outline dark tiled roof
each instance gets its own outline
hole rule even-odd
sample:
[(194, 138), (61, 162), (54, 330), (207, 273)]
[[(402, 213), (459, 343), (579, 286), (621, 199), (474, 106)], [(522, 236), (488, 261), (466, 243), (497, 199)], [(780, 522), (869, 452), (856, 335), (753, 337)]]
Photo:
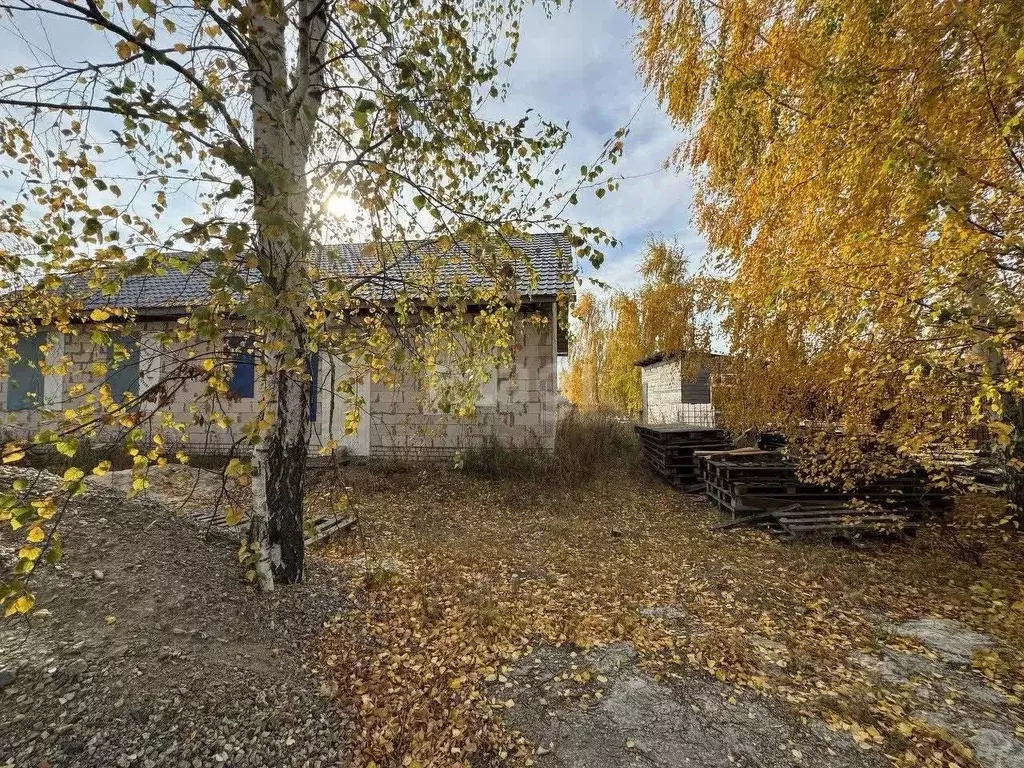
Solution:
[(429, 294), (442, 294), (454, 287), (487, 288), (509, 280), (514, 270), (516, 289), (526, 298), (549, 297), (573, 291), (571, 247), (565, 235), (535, 234), (528, 239), (512, 238), (504, 244), (519, 257), (511, 260), (502, 259), (500, 248), (490, 253), (479, 253), (458, 243), (441, 252), (433, 242), (365, 244), (344, 244), (324, 247), (318, 252), (317, 266), (323, 276), (359, 277), (370, 276), (364, 290), (371, 298), (387, 300), (404, 290)]
[[(536, 234), (527, 239), (517, 237), (506, 242), (519, 258), (502, 261), (497, 248), (493, 254), (476, 253), (458, 244), (441, 253), (433, 243), (353, 243), (319, 247), (313, 262), (321, 278), (342, 278), (359, 283), (359, 291), (367, 300), (389, 301), (401, 290), (423, 295), (447, 295), (456, 288), (486, 288), (509, 280), (514, 270), (516, 287), (524, 301), (546, 299), (565, 293), (573, 293), (572, 249), (567, 238), (559, 234)], [(72, 278), (65, 282), (65, 289), (83, 300), (87, 308), (97, 306), (167, 311), (201, 304), (209, 299), (212, 270), (200, 265), (186, 272), (171, 270), (162, 275), (147, 274), (125, 277), (115, 295), (102, 297), (88, 287), (86, 278)]]
[(113, 308), (162, 309), (185, 307), (203, 302), (210, 294), (209, 284), (211, 276), (203, 271), (200, 266), (188, 272), (170, 271), (163, 275), (152, 274), (127, 276), (122, 280), (116, 295), (102, 296), (89, 286), (87, 278), (77, 276), (67, 279), (64, 284), (65, 290), (74, 297), (82, 299), (86, 308), (103, 307)]

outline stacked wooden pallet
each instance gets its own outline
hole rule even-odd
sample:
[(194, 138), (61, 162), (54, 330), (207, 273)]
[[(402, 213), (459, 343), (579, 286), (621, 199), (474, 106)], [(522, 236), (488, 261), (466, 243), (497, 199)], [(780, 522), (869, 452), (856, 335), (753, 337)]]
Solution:
[(946, 473), (954, 483), (960, 487), (979, 492), (997, 494), (1004, 492), (1005, 488), (1004, 470), (991, 451), (978, 448), (945, 449), (931, 446), (920, 453), (921, 460), (930, 466)]
[(674, 486), (686, 490), (700, 489), (701, 479), (698, 473), (698, 465), (695, 453), (702, 451), (723, 451), (732, 447), (722, 429), (686, 424), (639, 425), (635, 427), (645, 459), (653, 471)]
[(751, 450), (734, 452), (698, 453), (699, 469), (708, 498), (729, 520), (725, 527), (747, 523), (759, 525), (792, 536), (814, 533), (850, 533), (872, 531), (906, 530), (913, 527), (912, 513), (942, 499), (942, 492), (929, 488), (926, 474), (918, 473), (877, 481), (852, 493), (803, 482), (798, 478), (795, 466), (778, 452)]

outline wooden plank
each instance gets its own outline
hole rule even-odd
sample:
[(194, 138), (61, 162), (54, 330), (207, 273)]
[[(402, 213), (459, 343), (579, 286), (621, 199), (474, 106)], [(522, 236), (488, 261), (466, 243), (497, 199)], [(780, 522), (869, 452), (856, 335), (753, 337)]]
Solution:
[(347, 530), (355, 524), (356, 520), (353, 516), (346, 518), (325, 518), (315, 524), (315, 531), (311, 535), (307, 537), (305, 542), (306, 546), (311, 546), (343, 532)]
[(822, 523), (828, 523), (840, 525), (854, 525), (884, 523), (902, 524), (907, 522), (909, 518), (897, 516), (861, 516), (847, 517), (830, 515), (822, 516), (774, 516), (775, 520), (781, 524), (794, 526), (811, 525)]
[(792, 526), (794, 525), (783, 526), (784, 531), (791, 534), (816, 533), (866, 532), (889, 533), (901, 533), (915, 527), (916, 524), (907, 523), (903, 525), (896, 526), (864, 525), (824, 524)]
[(741, 526), (750, 523), (754, 523), (773, 520), (775, 515), (774, 511), (765, 511), (723, 522), (711, 526), (711, 530), (725, 530)]
[[(248, 518), (244, 517), (237, 525), (228, 525), (223, 511), (196, 510), (185, 514), (186, 519), (203, 529), (209, 534), (235, 541), (239, 541), (246, 535), (248, 527)], [(314, 520), (312, 526), (313, 530), (306, 538), (305, 542), (307, 546), (320, 542), (330, 537), (343, 532), (356, 523), (354, 517), (340, 518), (332, 516), (324, 516)]]

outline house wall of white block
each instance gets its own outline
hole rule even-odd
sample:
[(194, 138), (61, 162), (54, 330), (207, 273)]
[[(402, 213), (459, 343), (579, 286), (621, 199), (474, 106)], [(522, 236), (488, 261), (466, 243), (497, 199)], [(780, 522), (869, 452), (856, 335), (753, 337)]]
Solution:
[[(537, 443), (553, 451), (561, 398), (557, 389), (556, 336), (552, 322), (523, 318), (517, 323), (513, 343), (514, 365), (496, 370), (493, 380), (483, 387), (474, 415), (462, 417), (432, 412), (423, 406), (423, 383), (407, 376), (393, 386), (366, 377), (356, 385), (365, 402), (355, 434), (345, 434), (344, 425), (348, 404), (331, 390), (332, 364), (321, 356), (316, 421), (310, 425), (310, 454), (317, 454), (332, 441), (355, 455), (420, 459), (442, 459), (492, 441), (509, 447)], [(98, 367), (109, 359), (109, 347), (95, 345), (86, 331), (71, 335), (50, 334), (48, 360), (67, 359), (64, 372), (46, 376), (42, 407), (7, 411), (7, 378), (0, 372), (0, 436), (24, 437), (44, 426), (54, 428), (63, 409), (81, 405), (95, 394), (107, 377)], [(164, 440), (194, 454), (222, 453), (244, 437), (243, 427), (258, 411), (260, 381), (256, 380), (254, 398), (221, 398), (217, 408), (231, 419), (227, 428), (214, 424), (202, 393), (207, 386), (200, 375), (179, 383), (167, 383), (179, 388), (164, 409), (186, 426), (183, 432), (162, 428)], [(174, 331), (175, 321), (138, 322), (137, 329), (142, 336), (139, 383), (144, 388), (161, 381), (161, 375), (173, 367), (166, 360), (191, 360), (198, 374), (203, 359), (213, 352), (209, 346), (170, 344), (155, 355), (155, 335)], [(110, 438), (119, 427), (114, 426), (100, 436)], [(159, 429), (154, 419), (145, 430)]]

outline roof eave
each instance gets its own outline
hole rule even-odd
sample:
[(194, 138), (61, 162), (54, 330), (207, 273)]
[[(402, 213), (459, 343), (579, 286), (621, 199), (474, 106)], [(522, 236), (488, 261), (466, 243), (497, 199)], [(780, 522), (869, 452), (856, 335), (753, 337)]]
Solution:
[[(193, 311), (193, 307), (182, 305), (172, 306), (144, 307), (130, 307), (126, 309), (134, 309), (136, 319), (144, 320), (175, 319), (186, 315)], [(532, 294), (523, 294), (520, 299), (522, 305), (530, 305), (550, 303), (555, 303), (566, 298), (572, 301), (575, 297), (575, 291), (571, 289), (554, 293)], [(380, 302), (386, 304), (394, 304), (394, 299)], [(364, 307), (375, 306), (367, 301)], [(482, 304), (473, 304), (472, 307), (483, 306)]]

